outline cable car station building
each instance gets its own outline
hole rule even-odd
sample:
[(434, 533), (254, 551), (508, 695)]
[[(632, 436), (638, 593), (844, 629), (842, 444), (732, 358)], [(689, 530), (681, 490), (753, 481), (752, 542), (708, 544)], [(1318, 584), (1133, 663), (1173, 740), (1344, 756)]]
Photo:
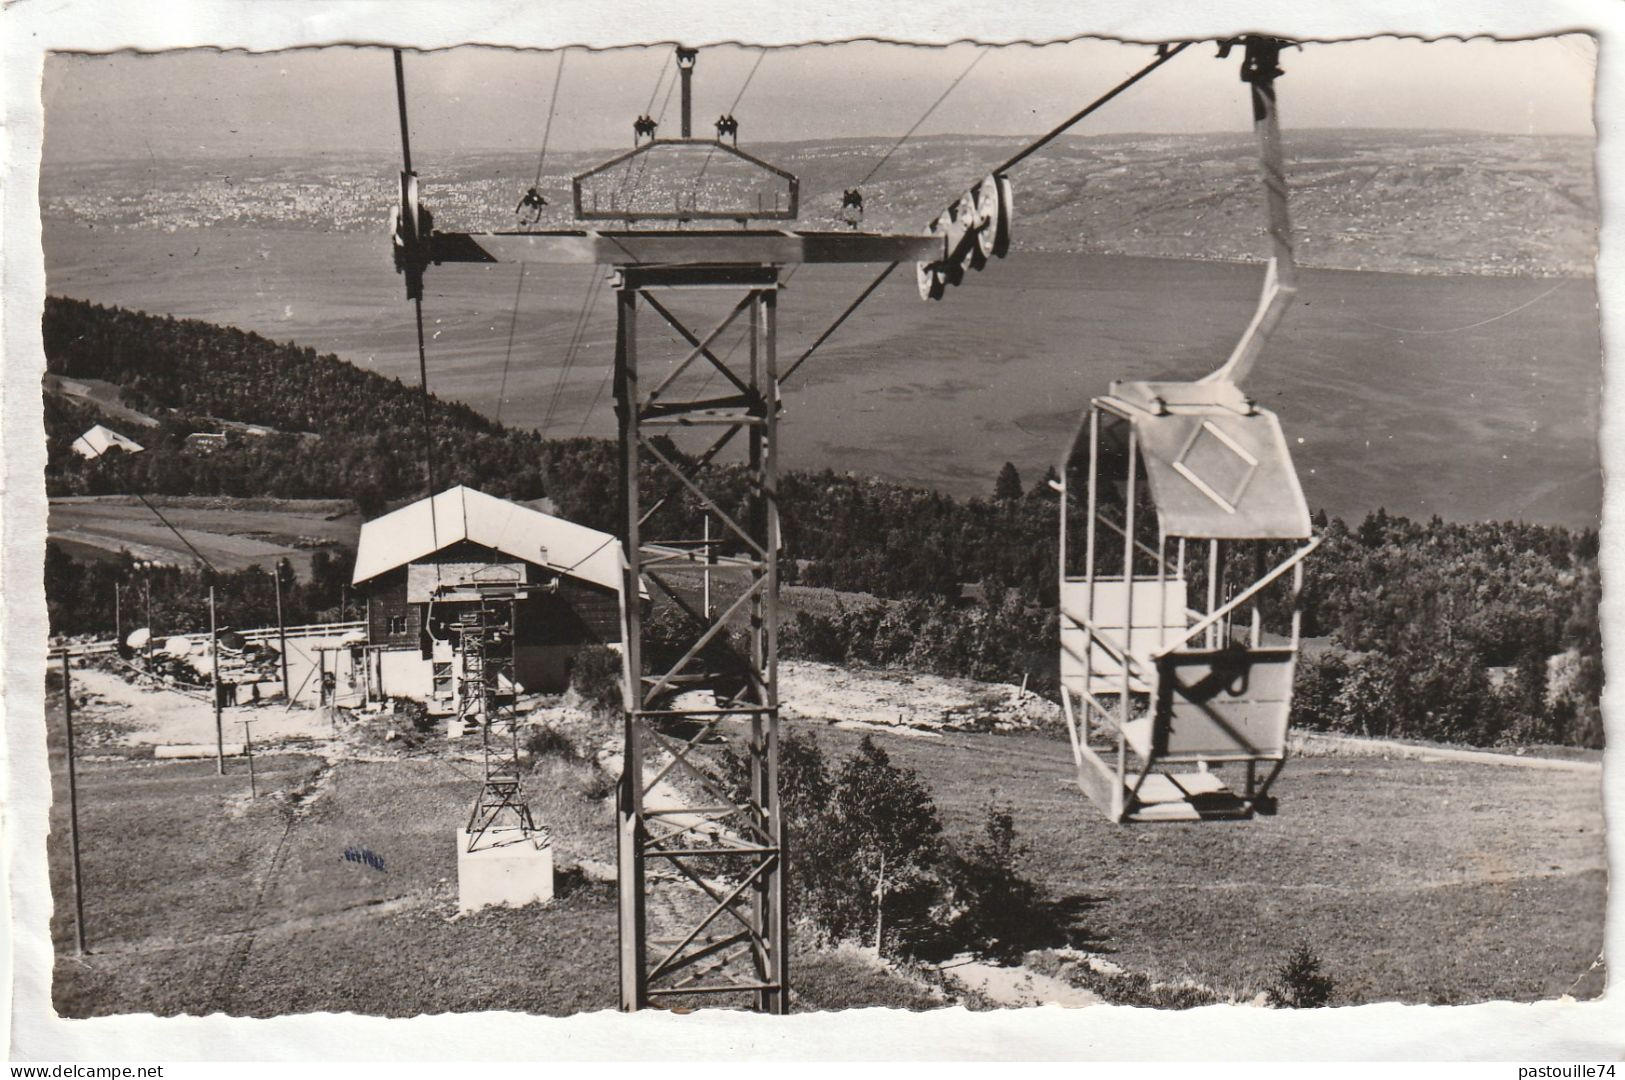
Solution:
[(459, 712), (461, 643), (457, 629), (468, 610), (497, 594), (514, 600), (514, 679), (520, 692), (559, 692), (567, 687), (574, 657), (584, 648), (620, 641), (621, 555), (615, 537), (461, 485), (388, 513), (362, 525), (352, 581), (367, 603), (366, 689), (369, 701), (401, 696), (424, 701), (435, 715)]

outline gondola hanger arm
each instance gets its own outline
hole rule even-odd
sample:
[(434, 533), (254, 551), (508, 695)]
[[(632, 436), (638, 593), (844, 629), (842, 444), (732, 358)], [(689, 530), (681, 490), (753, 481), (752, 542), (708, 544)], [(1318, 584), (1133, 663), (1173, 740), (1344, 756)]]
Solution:
[[(1250, 35), (1241, 42), (1245, 49), (1240, 78), (1250, 84), (1255, 130), (1259, 140), (1261, 169), (1272, 250), (1265, 272), (1265, 279), (1259, 304), (1243, 335), (1223, 365), (1198, 382), (1239, 384), (1251, 371), (1296, 295), (1298, 282), (1277, 107), (1275, 79), (1280, 76), (1279, 53), (1288, 43), (1278, 39)], [(1228, 55), (1232, 42), (1221, 43), (1220, 56)]]

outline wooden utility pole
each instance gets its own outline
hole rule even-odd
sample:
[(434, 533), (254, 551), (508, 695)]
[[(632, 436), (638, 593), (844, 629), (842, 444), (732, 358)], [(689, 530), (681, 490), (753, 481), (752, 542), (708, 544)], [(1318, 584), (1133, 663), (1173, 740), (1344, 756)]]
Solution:
[(877, 879), (877, 887), (875, 892), (877, 908), (876, 915), (877, 921), (875, 943), (876, 956), (880, 958), (883, 942), (883, 926), (886, 877), (886, 862), (884, 849), (880, 853), (879, 869)]
[(75, 927), (76, 955), (83, 956), (85, 952), (84, 910), (81, 879), (81, 866), (77, 808), (77, 798), (72, 696), (69, 654), (65, 650), (62, 655), (62, 682), (66, 738), (66, 752), (70, 816), (69, 831), (72, 867), (72, 882), (75, 905)]
[(154, 633), (152, 615), (151, 580), (150, 582), (151, 566), (149, 562), (145, 570), (145, 593), (146, 627), (148, 634), (145, 650), (145, 657), (147, 665), (150, 671), (151, 662), (152, 646)]
[(280, 584), (280, 564), (276, 564), (272, 571), (275, 587), (280, 660), (285, 701), (291, 700), (291, 693), (284, 620)]
[(117, 647), (122, 648), (123, 644), (121, 603), (122, 595), (122, 587), (121, 583), (115, 583), (115, 640)]
[(211, 674), (211, 683), (214, 714), (217, 737), (217, 775), (224, 775), (223, 729), (221, 693), (219, 675), (219, 651), (216, 612), (216, 588), (211, 584), (209, 591)]
[(251, 793), (251, 798), (257, 798), (256, 776), (253, 757), (250, 727), (252, 717), (239, 721), (243, 724), (244, 742), (244, 748), (247, 759)]
[(705, 568), (703, 572), (703, 614), (708, 620), (713, 614), (711, 590), (711, 568), (715, 561), (711, 539), (710, 516), (707, 512), (704, 521)]

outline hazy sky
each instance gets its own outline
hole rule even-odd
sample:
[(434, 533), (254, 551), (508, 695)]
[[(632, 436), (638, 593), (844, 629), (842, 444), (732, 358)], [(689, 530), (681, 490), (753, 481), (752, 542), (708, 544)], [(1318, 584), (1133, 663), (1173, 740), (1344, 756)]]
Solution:
[[(47, 160), (395, 149), (398, 145), (391, 57), (383, 48), (330, 48), (263, 55), (206, 51), (49, 57), (44, 82)], [(1527, 42), (1423, 42), (1388, 39), (1308, 46), (1284, 55), (1283, 122), (1290, 126), (1465, 128), (1512, 133), (1590, 134), (1595, 51), (1590, 38), (1573, 35)], [(933, 48), (857, 43), (760, 51), (723, 46), (702, 51), (696, 72), (696, 135), (732, 103), (760, 56), (761, 63), (736, 110), (744, 142), (851, 135), (894, 136), (906, 131), (978, 54), (980, 46)], [(406, 57), (414, 146), (423, 153), (486, 148), (537, 149), (546, 123), (559, 53), (465, 48)], [(1151, 48), (1087, 40), (1060, 45), (997, 47), (981, 58), (920, 133), (1030, 134), (1042, 131), (1152, 57)], [(558, 150), (626, 145), (632, 118), (646, 110), (658, 113), (672, 82), (670, 48), (567, 52), (550, 142)], [(1211, 44), (1194, 47), (1077, 130), (1085, 132), (1241, 130), (1249, 121), (1236, 59), (1216, 62)], [(661, 134), (677, 134), (678, 106), (673, 93)]]

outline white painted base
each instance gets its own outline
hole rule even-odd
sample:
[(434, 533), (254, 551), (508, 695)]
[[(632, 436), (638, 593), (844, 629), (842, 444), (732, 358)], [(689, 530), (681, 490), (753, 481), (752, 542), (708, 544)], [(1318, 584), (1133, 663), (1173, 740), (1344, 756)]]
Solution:
[(458, 854), (459, 906), (462, 913), (471, 913), (489, 906), (502, 905), (518, 907), (535, 902), (548, 903), (554, 895), (553, 854), (544, 832), (524, 840), (520, 830), (512, 828), (487, 829), (479, 839), (477, 850), (469, 851), (469, 832), (461, 829), (457, 832)]

